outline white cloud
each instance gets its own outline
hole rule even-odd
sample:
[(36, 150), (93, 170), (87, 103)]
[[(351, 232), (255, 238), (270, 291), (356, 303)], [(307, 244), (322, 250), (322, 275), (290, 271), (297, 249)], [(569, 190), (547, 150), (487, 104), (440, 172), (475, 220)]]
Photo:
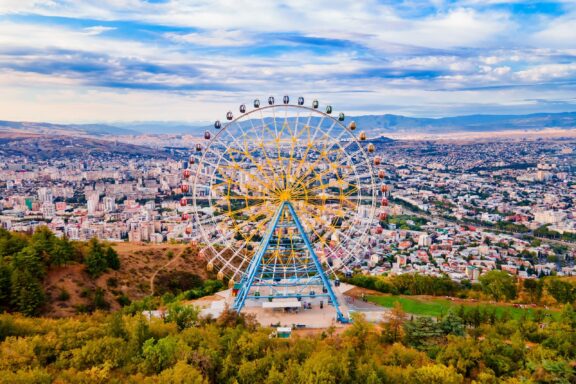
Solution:
[(240, 46), (247, 45), (253, 42), (246, 32), (235, 30), (231, 31), (225, 30), (215, 30), (204, 33), (190, 33), (186, 34), (170, 33), (165, 34), (166, 37), (177, 42), (181, 42), (190, 43), (195, 45), (220, 47), (233, 46)]
[(576, 17), (572, 15), (569, 17), (551, 20), (548, 26), (544, 29), (534, 34), (530, 40), (534, 44), (538, 46), (543, 46), (555, 48), (576, 48)]
[(86, 35), (99, 35), (103, 33), (109, 31), (117, 29), (113, 27), (97, 26), (92, 26), (94, 27), (90, 27), (84, 28), (84, 30)]
[(516, 72), (516, 77), (523, 81), (538, 82), (546, 80), (553, 80), (565, 78), (573, 78), (576, 74), (576, 62), (571, 64), (550, 64), (537, 66), (532, 68)]

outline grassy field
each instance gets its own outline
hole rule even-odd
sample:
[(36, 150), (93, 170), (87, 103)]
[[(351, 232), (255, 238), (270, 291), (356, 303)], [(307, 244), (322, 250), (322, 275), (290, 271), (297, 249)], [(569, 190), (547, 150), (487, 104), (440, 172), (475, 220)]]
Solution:
[[(498, 316), (501, 316), (503, 312), (508, 311), (512, 318), (520, 318), (524, 312), (531, 314), (536, 310), (531, 308), (516, 308), (511, 306), (494, 304), (480, 303), (470, 303), (454, 302), (449, 300), (438, 298), (425, 299), (416, 297), (394, 296), (388, 295), (386, 296), (368, 296), (368, 300), (371, 302), (387, 308), (392, 308), (395, 302), (399, 302), (402, 306), (403, 310), (407, 313), (416, 315), (437, 317), (446, 314), (450, 308), (457, 307), (462, 304), (468, 307), (479, 306), (490, 309), (495, 308)], [(545, 310), (544, 312), (554, 315), (556, 312)]]

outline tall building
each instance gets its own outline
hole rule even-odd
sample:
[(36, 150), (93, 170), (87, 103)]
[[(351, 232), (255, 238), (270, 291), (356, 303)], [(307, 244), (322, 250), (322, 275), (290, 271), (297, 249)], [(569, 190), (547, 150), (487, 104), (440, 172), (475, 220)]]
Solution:
[(41, 209), (42, 213), (45, 218), (53, 218), (55, 215), (55, 207), (54, 203), (47, 201), (46, 201), (42, 203)]
[(539, 211), (534, 212), (534, 221), (544, 224), (556, 224), (561, 222), (566, 219), (567, 213), (563, 211), (545, 210)]
[(421, 234), (418, 240), (418, 245), (422, 247), (429, 247), (432, 243), (432, 238), (427, 234)]
[(52, 203), (53, 199), (52, 188), (42, 187), (38, 189), (38, 197), (40, 202), (42, 203), (47, 202)]
[(99, 194), (95, 193), (88, 196), (87, 197), (87, 204), (88, 214), (92, 215), (93, 214), (98, 211), (99, 198)]
[(103, 198), (104, 211), (108, 213), (110, 212), (114, 212), (116, 209), (116, 202), (114, 197), (107, 196)]

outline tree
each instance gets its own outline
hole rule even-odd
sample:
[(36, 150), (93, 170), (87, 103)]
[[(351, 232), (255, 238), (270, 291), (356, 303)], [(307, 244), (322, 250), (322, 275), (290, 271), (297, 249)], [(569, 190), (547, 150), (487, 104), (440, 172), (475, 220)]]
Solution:
[(109, 245), (106, 251), (106, 260), (108, 267), (115, 270), (119, 270), (120, 268), (120, 260), (118, 255), (116, 251), (110, 246)]
[(418, 384), (458, 384), (463, 383), (463, 377), (455, 371), (453, 367), (448, 367), (441, 365), (426, 365), (415, 370), (412, 376), (411, 382)]
[(55, 239), (51, 252), (49, 260), (50, 265), (62, 266), (68, 264), (72, 259), (74, 254), (74, 250), (70, 242), (66, 239)]
[(511, 300), (516, 297), (516, 288), (514, 278), (506, 272), (497, 270), (493, 270), (480, 277), (480, 281), (483, 291), (497, 301), (504, 299)]
[(45, 297), (42, 287), (38, 278), (31, 273), (26, 269), (15, 269), (12, 274), (11, 295), (11, 302), (14, 309), (28, 316), (34, 316), (39, 314), (41, 306), (45, 303)]
[(26, 247), (28, 243), (26, 238), (23, 237), (23, 235), (15, 233), (11, 233), (4, 229), (0, 227), (0, 257), (5, 256), (10, 256), (15, 254), (19, 252)]
[(542, 298), (543, 290), (543, 284), (542, 280), (538, 279), (525, 279), (523, 282), (523, 288), (528, 295), (530, 302), (533, 303), (538, 304)]
[(143, 356), (145, 360), (144, 363), (148, 371), (158, 373), (174, 365), (176, 361), (176, 355), (178, 351), (177, 343), (175, 338), (171, 336), (159, 339), (157, 342), (152, 338), (148, 339), (143, 346)]
[(51, 256), (56, 239), (55, 235), (51, 232), (49, 228), (45, 226), (39, 226), (36, 230), (31, 239), (30, 245), (34, 250), (39, 258), (49, 265)]
[(405, 338), (407, 343), (417, 348), (426, 349), (431, 346), (437, 341), (438, 337), (442, 335), (442, 331), (438, 323), (436, 323), (432, 317), (419, 317), (415, 320), (404, 324)]
[(171, 322), (175, 323), (180, 331), (181, 331), (192, 326), (197, 322), (199, 313), (199, 309), (191, 305), (183, 305), (177, 302), (169, 305), (168, 308), (165, 319), (166, 322)]
[(128, 334), (122, 317), (122, 313), (119, 311), (113, 314), (108, 327), (108, 334), (113, 337), (118, 338), (128, 339)]
[(110, 309), (110, 304), (105, 300), (105, 296), (104, 291), (103, 289), (99, 287), (95, 289), (93, 299), (93, 305), (95, 309), (99, 309), (106, 310)]
[(325, 348), (314, 352), (304, 363), (300, 371), (300, 382), (314, 384), (333, 384), (350, 382), (349, 364), (345, 360), (345, 356), (332, 348)]
[(401, 303), (397, 301), (395, 302), (392, 310), (390, 313), (389, 321), (383, 325), (384, 329), (384, 339), (388, 342), (396, 342), (402, 338), (402, 327), (406, 319), (406, 314), (403, 309)]
[(89, 274), (93, 277), (98, 277), (106, 270), (108, 266), (107, 259), (102, 246), (97, 239), (93, 238), (89, 243), (89, 248), (88, 253), (84, 261), (86, 265), (86, 269)]
[(569, 329), (573, 331), (576, 327), (576, 312), (571, 304), (565, 304), (562, 309), (562, 310), (560, 314), (560, 321), (565, 325), (569, 327)]
[(563, 304), (570, 303), (574, 300), (575, 296), (574, 288), (570, 282), (558, 279), (559, 278), (548, 278), (546, 282), (546, 289), (549, 294), (558, 302)]
[(195, 368), (189, 365), (182, 361), (178, 361), (173, 367), (165, 370), (158, 376), (158, 382), (162, 383), (183, 384), (207, 384), (208, 380), (204, 379), (199, 371)]
[(20, 252), (13, 256), (12, 261), (12, 270), (27, 271), (33, 276), (37, 279), (43, 279), (45, 272), (44, 265), (37, 252), (30, 246), (28, 246), (20, 251)]
[(120, 366), (126, 358), (127, 354), (127, 346), (125, 340), (116, 337), (104, 336), (103, 337), (91, 339), (80, 348), (75, 350), (71, 360), (72, 365), (80, 369), (86, 369), (106, 363), (110, 364), (110, 368), (114, 368)]
[(362, 351), (368, 347), (367, 343), (370, 333), (373, 333), (374, 329), (373, 325), (368, 322), (363, 314), (357, 313), (352, 314), (352, 325), (346, 332), (346, 336), (349, 337), (353, 345), (356, 350)]
[(451, 334), (453, 335), (460, 336), (464, 335), (464, 324), (462, 319), (451, 309), (446, 316), (442, 319), (439, 325), (443, 332), (447, 335)]
[(136, 319), (136, 323), (129, 333), (129, 346), (133, 356), (138, 356), (141, 354), (143, 345), (146, 341), (152, 337), (149, 326), (147, 321), (143, 315), (139, 315)]
[(10, 305), (11, 291), (11, 272), (10, 268), (6, 265), (0, 263), (0, 311), (8, 309)]
[(482, 355), (478, 343), (472, 338), (466, 337), (448, 336), (448, 345), (440, 351), (437, 358), (438, 362), (451, 366), (456, 368), (457, 372), (462, 374), (467, 378), (473, 378), (477, 375), (481, 362)]

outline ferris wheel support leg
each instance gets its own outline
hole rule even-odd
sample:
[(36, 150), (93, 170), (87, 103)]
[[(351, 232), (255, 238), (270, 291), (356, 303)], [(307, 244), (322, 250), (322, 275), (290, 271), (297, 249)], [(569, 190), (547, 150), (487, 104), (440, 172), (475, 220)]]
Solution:
[(286, 202), (286, 206), (287, 206), (298, 229), (305, 243), (307, 250), (308, 250), (323, 284), (326, 288), (337, 314), (337, 320), (341, 322), (345, 323), (349, 322), (349, 319), (345, 317), (340, 309), (338, 301), (327, 276), (323, 269), (321, 264), (314, 250), (294, 209), (290, 202)]
[(256, 254), (250, 263), (245, 279), (243, 279), (242, 286), (233, 304), (233, 310), (235, 310), (239, 313), (244, 306), (245, 302), (256, 276), (263, 257), (267, 249), (276, 227), (283, 211), (286, 203), (283, 203), (277, 210), (271, 222), (264, 238)]

